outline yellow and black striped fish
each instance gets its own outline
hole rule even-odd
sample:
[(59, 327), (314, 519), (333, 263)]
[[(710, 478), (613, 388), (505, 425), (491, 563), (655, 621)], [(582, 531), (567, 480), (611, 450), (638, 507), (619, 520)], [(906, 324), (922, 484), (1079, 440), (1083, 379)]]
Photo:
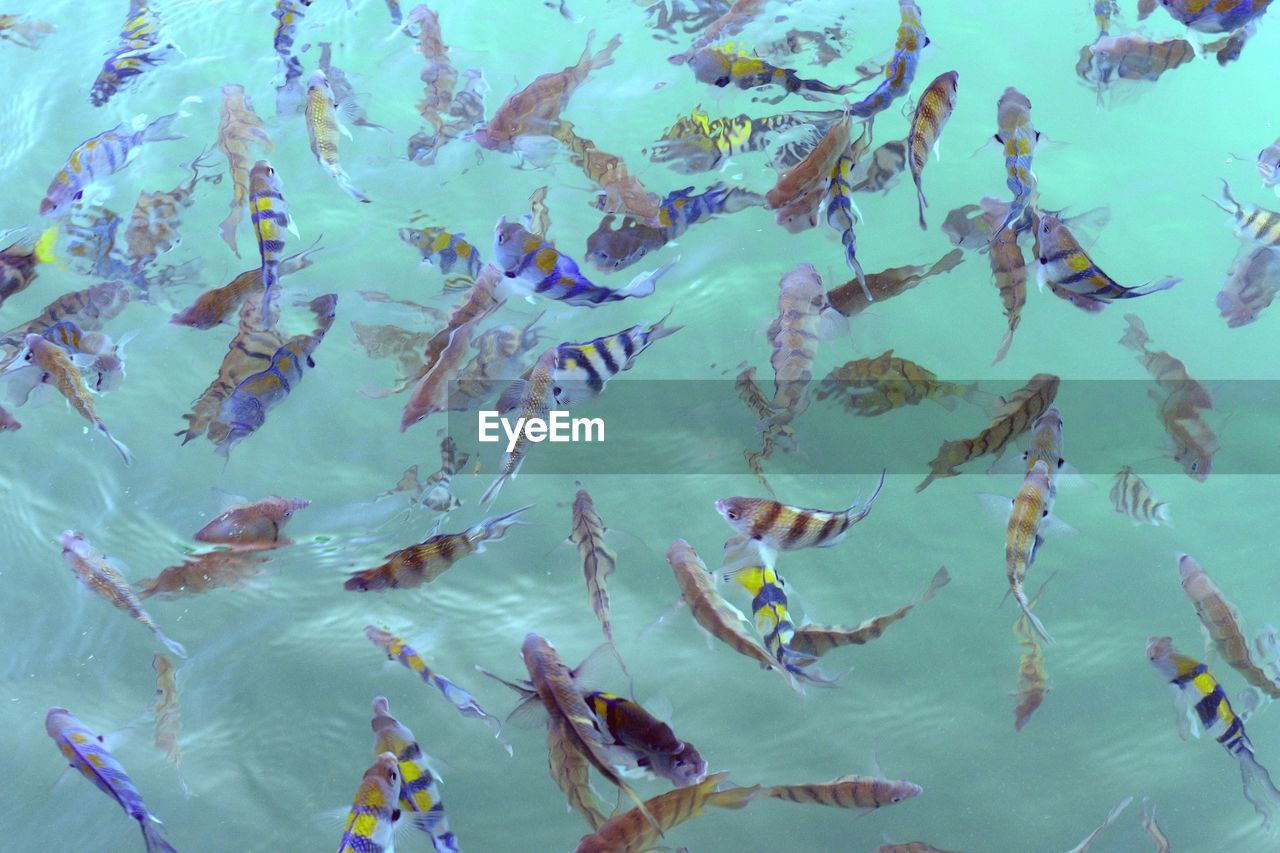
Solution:
[(829, 511), (788, 506), (773, 500), (738, 497), (716, 500), (716, 509), (736, 531), (772, 549), (786, 551), (809, 547), (830, 547), (843, 540), (852, 526), (868, 515), (884, 483), (885, 475), (882, 471), (878, 486), (861, 508), (856, 500), (847, 510)]
[(1280, 246), (1280, 213), (1248, 203), (1242, 203), (1234, 198), (1226, 181), (1222, 180), (1223, 188), (1219, 199), (1208, 199), (1220, 208), (1232, 216), (1235, 222), (1235, 231), (1241, 238), (1251, 240), (1259, 245), (1272, 246)]
[(1136, 523), (1157, 526), (1169, 526), (1170, 522), (1168, 504), (1155, 499), (1146, 482), (1129, 466), (1123, 466), (1115, 477), (1115, 483), (1110, 493), (1110, 497), (1117, 513), (1127, 516)]
[(679, 331), (683, 326), (665, 327), (670, 312), (660, 320), (648, 327), (638, 324), (614, 334), (597, 338), (583, 343), (562, 343), (557, 348), (552, 393), (558, 406), (567, 407), (577, 402), (599, 396), (608, 380), (633, 366), (635, 359), (655, 341)]
[(266, 160), (258, 160), (251, 171), (249, 202), (253, 227), (258, 240), (262, 264), (261, 275), (263, 286), (262, 317), (265, 322), (270, 315), (270, 308), (273, 291), (278, 279), (280, 260), (285, 248), (284, 231), (290, 224), (287, 205), (282, 194), (282, 184), (276, 172)]

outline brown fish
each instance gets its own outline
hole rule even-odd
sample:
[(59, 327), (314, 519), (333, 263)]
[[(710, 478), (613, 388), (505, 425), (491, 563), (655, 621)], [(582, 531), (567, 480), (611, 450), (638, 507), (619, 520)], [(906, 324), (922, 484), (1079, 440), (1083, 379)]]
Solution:
[(597, 800), (590, 786), (588, 761), (574, 745), (568, 724), (563, 720), (547, 718), (547, 743), (549, 754), (549, 768), (552, 777), (565, 795), (570, 808), (580, 814), (593, 829), (599, 829), (608, 819), (598, 808)]
[(128, 248), (128, 256), (137, 267), (150, 263), (159, 255), (171, 250), (180, 240), (178, 233), (183, 211), (194, 203), (194, 194), (197, 184), (203, 180), (220, 184), (221, 173), (202, 176), (200, 170), (209, 165), (205, 162), (210, 152), (206, 150), (186, 166), (193, 173), (188, 181), (167, 192), (141, 192), (130, 217), (125, 236)]
[(909, 603), (888, 614), (877, 616), (863, 622), (854, 628), (808, 624), (798, 627), (788, 645), (792, 650), (815, 660), (833, 649), (847, 645), (861, 645), (877, 638), (892, 624), (902, 619), (915, 607), (932, 599), (938, 590), (950, 582), (950, 575), (945, 567), (941, 567), (923, 592)]
[(35, 241), (21, 240), (10, 245), (0, 251), (0, 306), (7, 299), (28, 288), (37, 277), (39, 264), (56, 261), (53, 249), (58, 233), (57, 226), (51, 226)]
[(1280, 674), (1271, 662), (1260, 664), (1254, 662), (1239, 612), (1223, 595), (1219, 588), (1189, 553), (1179, 556), (1179, 573), (1183, 589), (1191, 601), (1202, 624), (1224, 661), (1239, 672), (1248, 683), (1262, 690), (1272, 699), (1280, 698)]
[(291, 544), (291, 540), (282, 536), (282, 528), (292, 517), (295, 512), (310, 505), (310, 500), (287, 499), (273, 495), (253, 503), (233, 505), (199, 530), (193, 537), (196, 541), (254, 548), (275, 547)]
[(215, 589), (228, 588), (241, 589), (249, 580), (262, 572), (262, 566), (270, 559), (265, 554), (271, 548), (240, 548), (229, 550), (217, 550), (195, 555), (178, 565), (166, 568), (157, 577), (142, 579), (135, 584), (140, 599), (146, 599), (155, 596), (163, 600), (171, 600), (205, 593)]
[(774, 395), (769, 405), (773, 416), (761, 422), (764, 426), (783, 425), (789, 423), (806, 409), (811, 401), (805, 392), (812, 379), (812, 367), (819, 338), (832, 338), (843, 325), (843, 318), (827, 304), (822, 281), (812, 264), (800, 264), (779, 280), (778, 314), (766, 333), (772, 344), (771, 365), (774, 371)]
[(157, 677), (157, 685), (154, 696), (154, 702), (151, 709), (155, 716), (155, 722), (153, 743), (155, 747), (165, 753), (166, 759), (172, 763), (178, 773), (181, 784), (188, 797), (191, 793), (181, 775), (181, 750), (177, 740), (181, 725), (181, 716), (174, 665), (171, 659), (162, 653), (155, 653), (153, 657), (153, 667)]
[(419, 113), (432, 125), (438, 134), (445, 123), (440, 114), (447, 110), (452, 100), (458, 77), (458, 73), (451, 63), (447, 49), (443, 42), (438, 16), (424, 4), (419, 4), (410, 11), (404, 26), (404, 33), (412, 35), (412, 28), (416, 25), (417, 52), (422, 56), (424, 63), (420, 78), (424, 85), (424, 97), (418, 104)]
[(118, 280), (94, 285), (84, 290), (65, 293), (44, 307), (36, 317), (11, 329), (0, 337), (0, 369), (8, 365), (23, 349), (27, 335), (31, 333), (42, 334), (51, 327), (62, 321), (72, 321), (83, 331), (101, 331), (105, 322), (117, 316), (130, 301), (130, 295), (124, 284)]
[(1030, 429), (1033, 424), (1052, 404), (1059, 386), (1059, 377), (1049, 374), (1035, 374), (1026, 385), (1011, 394), (990, 424), (973, 438), (944, 441), (935, 459), (930, 462), (931, 473), (916, 487), (915, 492), (921, 492), (936, 479), (960, 475), (955, 467), (988, 454), (994, 454), (998, 459), (1012, 441)]
[(251, 164), (250, 145), (257, 145), (263, 154), (271, 153), (273, 144), (262, 120), (256, 113), (242, 85), (232, 83), (222, 86), (223, 98), (217, 144), (227, 159), (233, 192), (229, 213), (219, 227), (220, 236), (239, 258), (236, 231), (249, 200), (249, 171)]
[(917, 101), (907, 140), (908, 158), (917, 191), (920, 226), (922, 230), (927, 230), (924, 211), (927, 206), (927, 201), (922, 188), (921, 175), (929, 154), (936, 146), (939, 138), (954, 109), (957, 97), (958, 75), (957, 71), (949, 71), (936, 77), (926, 88)]
[(1234, 262), (1227, 279), (1216, 298), (1216, 304), (1229, 328), (1236, 328), (1256, 321), (1262, 311), (1272, 303), (1280, 289), (1280, 248), (1269, 246), (1250, 246)]
[(824, 136), (802, 161), (779, 177), (774, 187), (765, 194), (769, 208), (776, 210), (793, 205), (798, 199), (817, 188), (820, 193), (837, 161), (850, 146), (852, 121), (850, 117), (846, 116), (829, 128)]
[[(203, 292), (192, 304), (171, 317), (170, 323), (203, 330), (211, 329), (228, 320), (249, 294), (263, 290), (260, 266), (240, 274), (226, 285)], [(310, 256), (319, 249), (313, 247), (281, 260), (279, 270), (281, 276), (288, 275), (310, 266), (313, 262)]]
[(728, 780), (729, 774), (721, 772), (708, 777), (700, 783), (676, 789), (649, 799), (643, 806), (614, 817), (596, 829), (595, 833), (581, 839), (574, 853), (638, 853), (652, 849), (662, 831), (669, 830), (701, 814), (707, 805), (728, 809), (741, 809), (759, 795), (759, 785), (749, 788), (737, 787), (717, 792), (717, 786)]
[[(1025, 614), (1020, 614), (1013, 627), (1013, 631), (1024, 651), (1019, 662), (1018, 687), (1012, 695), (1019, 697), (1015, 710), (1015, 730), (1020, 731), (1043, 702), (1045, 695), (1049, 690), (1047, 677), (1044, 667), (1042, 649), (1032, 624)], [(1045, 588), (1056, 573), (1045, 580), (1038, 591), (1028, 604), (1028, 609), (1033, 608), (1038, 602)]]
[(923, 790), (921, 786), (907, 781), (898, 781), (853, 775), (845, 775), (826, 783), (814, 784), (782, 785), (763, 788), (758, 795), (796, 803), (822, 805), (831, 807), (860, 810), (864, 814), (887, 805), (896, 804), (919, 795)]
[(658, 198), (646, 191), (639, 179), (630, 172), (620, 156), (603, 152), (592, 141), (575, 134), (572, 123), (561, 121), (551, 130), (551, 134), (565, 146), (571, 163), (582, 170), (585, 176), (602, 190), (593, 205), (606, 214), (626, 214), (645, 224), (656, 226), (659, 212)]
[[(906, 292), (932, 276), (948, 272), (964, 261), (964, 253), (959, 249), (954, 249), (930, 266), (905, 266), (887, 269), (878, 273), (867, 273), (865, 277), (867, 289), (873, 294), (875, 304)], [(826, 292), (827, 304), (847, 317), (855, 316), (874, 304), (866, 299), (861, 283), (855, 278)]]
[(572, 509), (572, 530), (568, 540), (577, 546), (583, 565), (583, 570), (592, 609), (600, 623), (607, 641), (624, 672), (630, 677), (615, 644), (609, 614), (609, 597), (607, 587), (607, 579), (616, 568), (616, 556), (603, 540), (606, 529), (590, 495), (584, 488), (576, 493)]
[(477, 316), (451, 331), (445, 345), (439, 352), (429, 368), (413, 387), (403, 410), (400, 425), (401, 433), (435, 412), (448, 410), (449, 384), (455, 379), (470, 351), (471, 341), (479, 323), (496, 308), (495, 304)]

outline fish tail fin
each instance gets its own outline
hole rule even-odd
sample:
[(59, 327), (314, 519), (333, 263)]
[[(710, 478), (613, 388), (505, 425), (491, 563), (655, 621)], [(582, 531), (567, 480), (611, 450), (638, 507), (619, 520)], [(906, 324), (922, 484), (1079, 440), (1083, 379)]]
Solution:
[(54, 253), (54, 246), (58, 233), (58, 227), (54, 225), (45, 230), (39, 238), (34, 248), (34, 253), (38, 262), (43, 263), (55, 263), (57, 259)]
[(173, 113), (157, 118), (142, 131), (141, 142), (152, 142), (181, 139), (185, 136), (173, 131), (172, 126), (179, 116), (179, 113)]
[(220, 224), (218, 228), (220, 238), (225, 242), (238, 259), (240, 256), (237, 245), (236, 234), (236, 229), (242, 214), (238, 209), (234, 208)]
[(665, 325), (675, 308), (673, 308), (656, 323), (651, 326), (647, 331), (648, 341), (650, 344), (654, 341), (671, 335), (681, 330), (685, 326), (675, 326), (669, 327)]
[(358, 202), (367, 204), (372, 202), (368, 197), (352, 183), (348, 175), (341, 168), (334, 171), (334, 178), (340, 188)]
[(1168, 503), (1158, 503), (1153, 512), (1153, 519), (1157, 527), (1158, 526), (1172, 527), (1170, 511), (1170, 507)]
[(928, 204), (925, 194), (923, 192), (920, 176), (917, 174), (915, 177), (915, 183), (917, 191), (918, 208), (919, 216), (919, 223), (921, 230), (927, 231), (927, 225), (924, 211)]
[(1126, 314), (1125, 319), (1128, 325), (1124, 334), (1120, 340), (1120, 344), (1140, 353), (1145, 351), (1150, 339), (1143, 323), (1137, 315), (1131, 314)]
[(847, 264), (853, 272), (868, 302), (873, 302), (874, 298), (867, 283), (865, 274), (856, 256), (856, 251), (853, 239), (852, 231), (845, 231), (842, 235), (842, 241), (845, 247), (845, 253)]
[[(1262, 817), (1264, 828), (1270, 835), (1276, 831), (1271, 819), (1280, 806), (1280, 792), (1273, 783), (1269, 773), (1256, 759), (1250, 750), (1244, 749), (1238, 755), (1240, 763), (1244, 796)], [(1262, 798), (1255, 798), (1250, 792), (1251, 788), (1259, 789)]]
[(122, 442), (115, 438), (104, 424), (99, 423), (98, 428), (121, 456), (126, 465), (131, 465), (133, 460), (133, 456), (129, 448)]
[(1217, 198), (1205, 196), (1205, 198), (1230, 215), (1235, 216), (1239, 214), (1241, 210), (1239, 202), (1235, 199), (1230, 190), (1228, 182), (1224, 179), (1220, 179), (1222, 187)]
[(479, 505), (484, 506), (493, 501), (508, 478), (509, 475), (504, 473), (499, 476), (488, 488), (480, 498)]
[(1147, 284), (1130, 290), (1128, 295), (1134, 297), (1147, 295), (1161, 291), (1170, 289), (1182, 281), (1183, 279), (1179, 277), (1171, 277), (1152, 283)]
[(720, 808), (729, 809), (742, 809), (752, 801), (761, 797), (765, 791), (758, 785), (748, 787), (735, 787), (712, 793), (705, 800), (706, 804)]
[(149, 814), (139, 820), (144, 840), (146, 853), (176, 853), (175, 848), (166, 841), (160, 833), (160, 822)]
[(998, 349), (995, 357), (992, 363), (993, 366), (1003, 360), (1006, 356), (1012, 344), (1015, 328), (1011, 327), (1006, 332)]
[(1038, 618), (1031, 611), (1030, 604), (1027, 600), (1025, 595), (1020, 589), (1015, 592), (1015, 596), (1021, 609), (1023, 614), (1032, 628), (1042, 641), (1047, 644), (1053, 643), (1052, 637), (1048, 633)]
[(487, 520), (482, 523), (487, 540), (496, 540), (501, 539), (509, 528), (518, 524), (525, 524), (526, 522), (514, 520), (516, 516), (532, 508), (532, 504), (520, 508), (500, 516)]
[(655, 270), (642, 273), (634, 278), (631, 282), (619, 291), (623, 297), (642, 298), (652, 295), (656, 289), (656, 282), (680, 260), (679, 256), (672, 261)]
[(162, 632), (158, 629), (155, 629), (156, 636), (168, 650), (179, 657), (184, 659), (188, 658), (188, 653), (183, 645), (169, 638)]
[(590, 56), (590, 45), (591, 35), (588, 36), (588, 43), (583, 55), (583, 60), (580, 60), (580, 64), (584, 64), (587, 71), (599, 70), (614, 63), (613, 53), (621, 45), (621, 34), (616, 34), (597, 54)]

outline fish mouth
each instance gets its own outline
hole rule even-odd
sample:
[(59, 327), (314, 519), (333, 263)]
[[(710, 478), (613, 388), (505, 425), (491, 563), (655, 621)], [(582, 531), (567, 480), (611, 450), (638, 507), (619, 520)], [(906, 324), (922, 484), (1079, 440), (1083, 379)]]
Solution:
[(49, 198), (46, 198), (41, 201), (39, 211), (41, 216), (52, 216), (57, 210), (58, 204)]
[(714, 504), (716, 511), (723, 516), (726, 514), (727, 506), (727, 501), (724, 499), (717, 499)]

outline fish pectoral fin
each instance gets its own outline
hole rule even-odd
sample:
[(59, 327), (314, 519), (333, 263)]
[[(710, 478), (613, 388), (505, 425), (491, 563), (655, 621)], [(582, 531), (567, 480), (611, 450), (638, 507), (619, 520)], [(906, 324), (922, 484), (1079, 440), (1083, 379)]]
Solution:
[(1007, 525), (1013, 505), (1013, 499), (1007, 496), (991, 493), (975, 493), (975, 496), (985, 513), (990, 519), (1003, 525)]
[(1078, 530), (1055, 515), (1050, 514), (1042, 518), (1038, 531), (1039, 537), (1078, 534)]

